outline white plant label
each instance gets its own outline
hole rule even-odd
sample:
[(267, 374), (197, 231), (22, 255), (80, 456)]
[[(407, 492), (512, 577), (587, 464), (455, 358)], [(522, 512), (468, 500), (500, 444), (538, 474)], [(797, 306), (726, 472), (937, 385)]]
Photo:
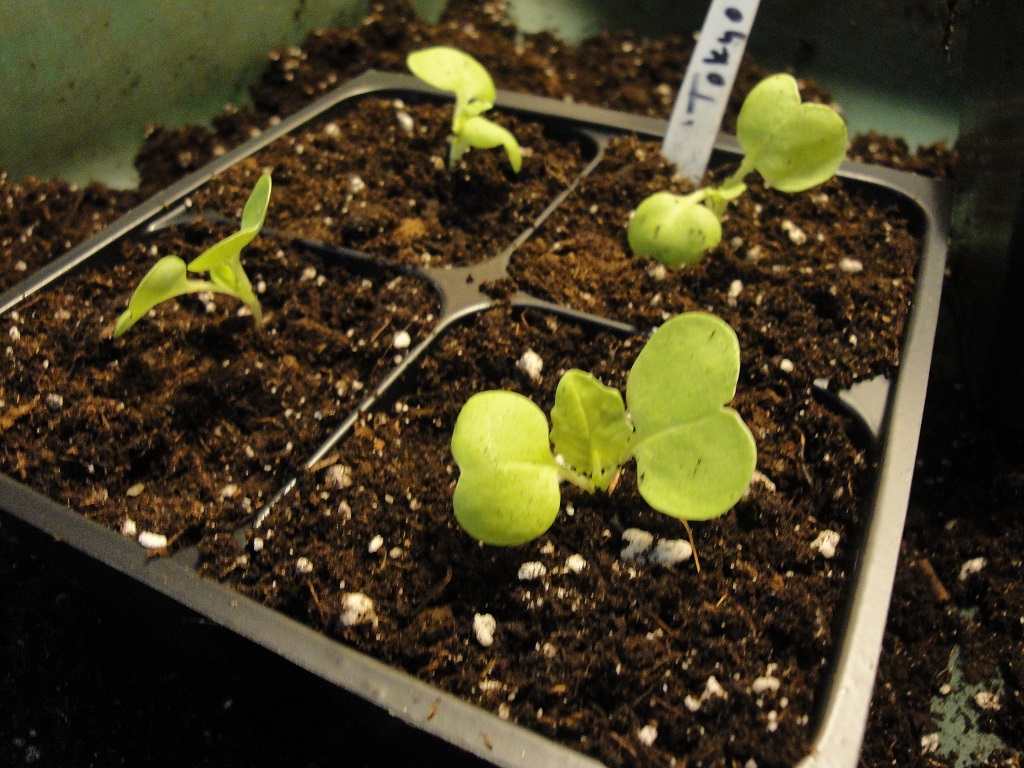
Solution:
[(677, 96), (662, 147), (662, 155), (675, 164), (682, 176), (698, 182), (704, 175), (738, 69), (758, 8), (759, 0), (712, 0), (709, 10)]

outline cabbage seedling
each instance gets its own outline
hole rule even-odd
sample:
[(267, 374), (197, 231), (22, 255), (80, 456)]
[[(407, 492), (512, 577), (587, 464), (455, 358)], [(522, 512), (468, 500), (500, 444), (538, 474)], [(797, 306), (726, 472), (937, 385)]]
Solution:
[(722, 236), (721, 219), (728, 204), (746, 190), (745, 177), (756, 170), (768, 185), (787, 193), (804, 191), (831, 178), (845, 156), (847, 140), (846, 126), (840, 116), (827, 105), (801, 102), (796, 80), (788, 74), (776, 74), (765, 79), (752, 89), (742, 105), (737, 124), (737, 138), (745, 153), (736, 172), (718, 187), (702, 188), (687, 195), (678, 195), (665, 191), (654, 193), (639, 204), (628, 226), (628, 242), (633, 253), (648, 256), (674, 269), (695, 263), (705, 252), (719, 243)]
[(437, 46), (413, 52), (407, 58), (407, 66), (414, 75), (429, 85), (455, 94), (456, 100), (453, 116), (449, 167), (454, 168), (467, 150), (472, 147), (486, 149), (503, 146), (514, 171), (520, 171), (522, 159), (520, 147), (512, 132), (480, 115), (494, 106), (496, 91), (492, 78), (482, 64), (470, 55), (449, 46)]
[[(140, 281), (129, 301), (128, 309), (118, 318), (113, 337), (120, 337), (151, 309), (162, 302), (186, 293), (213, 292), (231, 295), (243, 302), (251, 311), (258, 326), (262, 321), (262, 307), (241, 264), (240, 257), (242, 248), (252, 241), (263, 225), (271, 194), (271, 176), (264, 173), (257, 182), (244, 207), (239, 231), (223, 239), (186, 265), (180, 257), (172, 254), (161, 258)], [(187, 272), (208, 272), (208, 280), (188, 278)]]
[(610, 491), (624, 462), (636, 460), (639, 493), (652, 508), (682, 520), (706, 520), (726, 513), (743, 495), (755, 470), (757, 445), (738, 413), (726, 404), (734, 398), (741, 360), (736, 334), (724, 321), (708, 313), (690, 312), (671, 318), (652, 335), (628, 374), (625, 403), (620, 393), (582, 370), (569, 370), (559, 381), (551, 414), (551, 429), (542, 410), (524, 395), (500, 390), (478, 393), (469, 399), (456, 419), (451, 450), (461, 473), (452, 499), (456, 518), (469, 534), (490, 545), (522, 544), (543, 534), (555, 521), (560, 505), (559, 480), (566, 480), (587, 491)]

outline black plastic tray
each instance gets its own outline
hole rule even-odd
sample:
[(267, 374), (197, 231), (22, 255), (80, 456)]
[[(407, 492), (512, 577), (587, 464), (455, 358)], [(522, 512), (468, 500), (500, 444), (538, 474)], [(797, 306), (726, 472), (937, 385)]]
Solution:
[[(130, 583), (132, 591), (151, 596), (136, 603), (140, 611), (150, 611), (155, 592), (183, 611), (192, 625), (226, 629), (371, 704), (366, 710), (387, 719), (387, 731), (415, 729), (416, 741), (440, 739), (446, 754), (454, 747), (496, 766), (596, 766), (597, 761), (495, 716), (368, 657), (196, 573), (196, 553), (186, 549), (169, 558), (150, 558), (141, 546), (5, 476), (0, 476), (0, 511), (41, 534), (34, 539), (56, 541), (82, 555), (93, 570)], [(872, 506), (851, 579), (844, 614), (844, 632), (832, 659), (829, 687), (823, 696), (812, 751), (799, 766), (856, 767), (880, 652), (913, 473), (945, 264), (949, 198), (945, 184), (894, 170), (845, 163), (839, 176), (878, 189), (882, 196), (899, 202), (921, 232), (924, 247), (896, 380), (877, 379), (838, 395), (862, 420), (875, 441), (880, 467)], [(1, 296), (0, 314), (11, 311), (29, 294), (45, 288), (122, 238), (156, 231), (181, 214), (187, 197), (221, 171), (309, 121), (326, 117), (347, 100), (369, 93), (437, 95), (409, 76), (368, 72), (165, 190)], [(431, 335), (407, 356), (305, 463), (309, 467), (325, 455), (353, 424), (361, 411), (371, 408), (449, 325), (495, 303), (476, 286), (504, 275), (512, 252), (572, 190), (568, 188), (502, 253), (471, 267), (414, 269), (438, 288), (444, 309)], [(610, 136), (623, 133), (660, 139), (666, 127), (663, 121), (519, 94), (501, 92), (498, 106), (573, 130), (593, 141), (595, 154), (583, 175), (598, 162)], [(512, 302), (628, 330), (628, 326), (595, 318), (519, 293)], [(728, 156), (740, 153), (734, 138), (720, 135), (715, 152)], [(290, 478), (281, 478), (282, 494)]]

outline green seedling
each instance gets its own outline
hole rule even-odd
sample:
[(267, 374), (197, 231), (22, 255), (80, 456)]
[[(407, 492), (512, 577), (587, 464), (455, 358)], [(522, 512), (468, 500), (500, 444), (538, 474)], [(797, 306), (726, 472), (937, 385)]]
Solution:
[(847, 140), (846, 126), (840, 116), (827, 105), (801, 102), (796, 80), (788, 74), (777, 74), (762, 81), (747, 95), (738, 117), (737, 138), (744, 152), (739, 169), (718, 187), (702, 188), (685, 196), (663, 191), (655, 193), (640, 203), (628, 226), (628, 242), (633, 253), (650, 257), (672, 268), (693, 264), (708, 250), (716, 246), (722, 238), (721, 220), (729, 202), (740, 196), (747, 188), (743, 180), (756, 170), (768, 185), (787, 193), (803, 192), (831, 178), (845, 157)]
[(481, 63), (471, 56), (457, 49), (446, 46), (437, 46), (413, 52), (407, 58), (407, 66), (415, 76), (432, 86), (455, 94), (456, 100), (452, 123), (451, 149), (449, 155), (449, 167), (453, 169), (469, 148), (489, 149), (500, 146), (504, 147), (513, 170), (519, 172), (522, 160), (520, 147), (512, 132), (480, 115), (493, 107), (496, 99), (496, 90), (492, 79)]
[(566, 480), (587, 491), (611, 491), (623, 464), (631, 458), (636, 462), (639, 493), (653, 509), (684, 521), (705, 520), (724, 514), (743, 496), (755, 469), (757, 445), (738, 413), (727, 405), (735, 395), (740, 363), (738, 339), (728, 324), (713, 315), (693, 311), (671, 318), (652, 335), (628, 374), (625, 403), (618, 390), (605, 386), (590, 374), (573, 368), (560, 378), (551, 412), (551, 429), (542, 410), (524, 395), (501, 390), (478, 393), (469, 399), (456, 419), (451, 450), (461, 472), (452, 501), (457, 520), (470, 535), (490, 545), (523, 544), (543, 534), (555, 521), (560, 505), (559, 481)]
[[(231, 295), (243, 302), (251, 311), (257, 325), (262, 322), (262, 307), (241, 264), (240, 257), (242, 248), (250, 243), (262, 228), (269, 202), (271, 190), (271, 176), (264, 173), (257, 182), (244, 207), (239, 231), (223, 239), (186, 265), (180, 257), (172, 254), (161, 258), (140, 281), (129, 301), (128, 309), (118, 318), (113, 337), (120, 337), (151, 309), (164, 301), (188, 293), (211, 292)], [(189, 278), (187, 272), (206, 272), (210, 277), (206, 280)]]

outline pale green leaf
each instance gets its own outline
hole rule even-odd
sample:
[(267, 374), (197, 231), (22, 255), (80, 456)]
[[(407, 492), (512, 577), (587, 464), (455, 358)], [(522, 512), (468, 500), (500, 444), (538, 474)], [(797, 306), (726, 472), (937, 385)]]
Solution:
[(626, 399), (635, 430), (630, 449), (637, 461), (638, 491), (652, 507), (664, 513), (686, 519), (706, 519), (725, 513), (742, 495), (748, 485), (756, 463), (756, 446), (751, 434), (735, 411), (725, 405), (734, 397), (739, 371), (740, 356), (737, 336), (724, 321), (707, 313), (689, 312), (670, 319), (655, 332), (634, 363), (628, 379)]
[(466, 107), (473, 103), (486, 104), (477, 114), (493, 106), (496, 98), (496, 90), (492, 79), (484, 66), (472, 56), (455, 48), (447, 46), (436, 46), (412, 52), (407, 56), (407, 66), (414, 75), (428, 84), (439, 89), (455, 93), (459, 102)]
[(629, 439), (633, 429), (627, 416), (621, 394), (615, 389), (602, 384), (591, 374), (575, 369), (566, 372), (559, 382), (551, 414), (552, 428), (550, 434), (555, 453), (561, 456), (567, 465), (579, 473), (591, 479), (597, 491), (607, 488), (627, 455)]
[(506, 151), (513, 171), (518, 172), (522, 163), (521, 148), (514, 136), (510, 131), (488, 119), (480, 116), (468, 118), (463, 124), (462, 129), (458, 136), (460, 144), (482, 149), (487, 149), (503, 145)]
[(823, 182), (833, 175), (846, 154), (847, 130), (842, 118), (830, 107), (819, 104), (801, 103), (796, 79), (787, 74), (777, 74), (763, 80), (747, 95), (737, 120), (737, 138), (745, 152), (744, 167), (756, 169), (769, 185), (784, 192), (801, 192)]
[(720, 242), (722, 234), (721, 224), (714, 212), (700, 202), (697, 195), (680, 196), (662, 190), (641, 201), (628, 225), (627, 238), (631, 249), (635, 254), (652, 258), (672, 268), (677, 268), (695, 263), (709, 249), (714, 247)]
[(508, 391), (489, 391), (476, 394), (467, 401), (459, 414), (452, 437), (452, 453), (461, 471), (453, 500), (456, 519), (470, 535), (488, 544), (505, 546), (525, 543), (543, 534), (555, 520), (560, 504), (558, 467), (550, 450), (547, 420), (542, 410), (526, 397)]
[(179, 256), (169, 255), (160, 259), (141, 280), (130, 298), (128, 307), (118, 319), (113, 336), (116, 339), (129, 329), (151, 309), (161, 303), (174, 297), (188, 293), (215, 289), (205, 281), (188, 280), (185, 262)]

